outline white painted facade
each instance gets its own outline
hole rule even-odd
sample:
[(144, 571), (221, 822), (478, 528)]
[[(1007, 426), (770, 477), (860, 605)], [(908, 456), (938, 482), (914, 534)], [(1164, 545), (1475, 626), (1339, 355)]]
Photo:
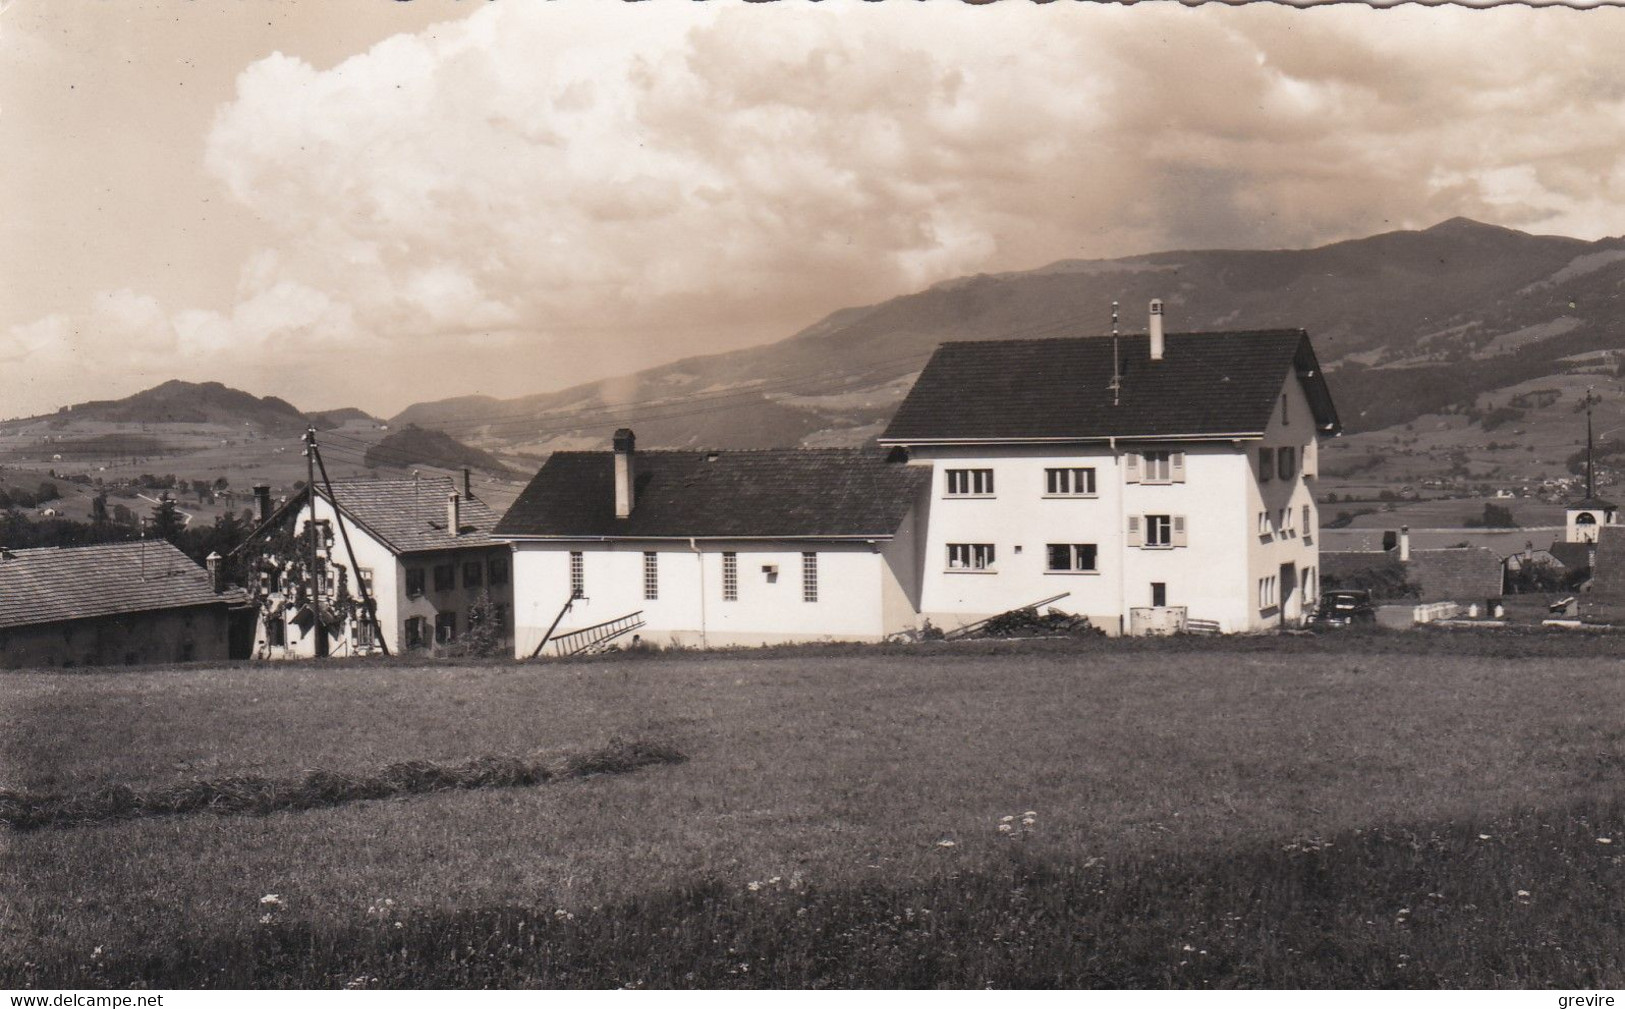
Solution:
[(1570, 506), (1566, 512), (1565, 541), (1569, 543), (1595, 543), (1603, 526), (1617, 524), (1617, 510), (1612, 507), (1603, 507), (1600, 503), (1595, 507)]
[[(505, 608), (512, 604), (511, 567), (507, 545), (482, 542), (467, 549), (398, 554), (349, 517), (344, 520), (356, 566), (370, 581), (370, 592), (376, 601), (378, 622), (392, 655), (434, 646), (437, 616), (448, 614), (458, 621), (455, 634), (466, 633), (469, 609), (482, 592), (489, 592), (492, 602)], [(350, 596), (360, 599), (356, 575), (336, 522), (335, 508), (324, 496), (315, 497), (318, 556), (325, 570), (324, 583), (330, 596), (343, 571)], [(274, 659), (315, 657), (318, 653), (317, 627), (293, 621), (293, 612), (281, 613), (281, 634), (267, 624), (276, 617), (262, 617), (255, 629), (254, 656)], [(380, 654), (374, 634), (362, 627), (358, 616), (327, 635), (327, 653), (334, 657)], [(292, 519), (303, 558), (308, 556), (307, 528), (312, 516), (308, 498)], [(434, 568), (452, 566), (452, 587), (438, 589)], [(464, 564), (481, 564), (480, 584), (471, 586), (466, 583)], [(421, 570), (423, 591), (409, 591), (409, 569)], [(415, 642), (409, 639), (408, 621), (421, 621)], [(498, 559), (499, 584), (491, 585), (492, 559)], [(289, 597), (288, 586), (283, 586), (278, 597)]]
[[(879, 641), (891, 633), (915, 626), (919, 593), (913, 525), (909, 523), (890, 540), (519, 540), (514, 546), (515, 655), (522, 658), (533, 654), (568, 600), (571, 604), (558, 623), (553, 637), (638, 613), (645, 624), (634, 632), (645, 642), (680, 647), (722, 647), (817, 641)], [(582, 597), (572, 600), (572, 555), (578, 556)], [(808, 595), (806, 575), (809, 554), (817, 589)], [(652, 582), (647, 555), (653, 555)], [(724, 578), (730, 562), (734, 578)]]
[[(946, 630), (1065, 593), (1052, 607), (1084, 616), (1110, 634), (1128, 632), (1135, 608), (1184, 608), (1187, 618), (1217, 622), (1221, 631), (1234, 632), (1301, 623), (1316, 592), (1318, 573), (1318, 513), (1304, 472), (1313, 473), (1317, 458), (1314, 420), (1297, 378), (1283, 382), (1282, 401), (1262, 439), (1221, 440), (1094, 441), (1063, 444), (933, 445), (911, 447), (911, 462), (934, 467), (923, 559), (922, 617)], [(1051, 494), (1047, 470), (1093, 470), (1093, 494)], [(1051, 570), (1049, 546), (1094, 546), (1094, 570)], [(950, 471), (992, 470), (993, 493), (954, 492)], [(1168, 517), (1169, 543), (1147, 543), (1147, 532), (1158, 515)], [(1166, 479), (1146, 462), (1150, 452), (1170, 453)], [(978, 545), (992, 546), (994, 562), (986, 568), (975, 568)], [(1283, 477), (1278, 465), (1282, 448), (1292, 451), (1291, 476)], [(1260, 447), (1268, 449), (1272, 470), (1268, 481), (1260, 476)], [(971, 547), (972, 566), (964, 566), (965, 545)]]

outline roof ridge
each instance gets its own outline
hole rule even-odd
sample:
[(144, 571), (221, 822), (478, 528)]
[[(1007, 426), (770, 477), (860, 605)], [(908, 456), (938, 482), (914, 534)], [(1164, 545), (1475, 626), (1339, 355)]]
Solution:
[[(970, 345), (1039, 344), (1111, 339), (1113, 335), (1108, 332), (1065, 336), (996, 338), (972, 340), (957, 340), (945, 341), (939, 345), (939, 349)], [(1164, 340), (1183, 337), (1216, 337), (1237, 336), (1256, 337), (1289, 336), (1295, 337), (1307, 335), (1307, 330), (1300, 327), (1281, 327), (1283, 328), (1169, 332), (1164, 335)], [(1118, 339), (1149, 339), (1149, 334), (1143, 331), (1117, 334)]]

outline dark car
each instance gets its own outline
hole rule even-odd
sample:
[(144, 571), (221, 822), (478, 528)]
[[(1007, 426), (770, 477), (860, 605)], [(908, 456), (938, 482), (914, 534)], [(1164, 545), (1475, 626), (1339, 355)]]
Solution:
[(1332, 590), (1323, 594), (1313, 620), (1316, 625), (1339, 627), (1359, 623), (1375, 622), (1376, 616), (1370, 592), (1366, 590)]

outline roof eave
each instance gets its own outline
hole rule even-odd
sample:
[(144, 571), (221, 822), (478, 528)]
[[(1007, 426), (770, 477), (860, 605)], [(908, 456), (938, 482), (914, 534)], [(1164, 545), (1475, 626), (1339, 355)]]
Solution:
[(1198, 433), (1040, 436), (992, 437), (975, 438), (963, 437), (929, 438), (893, 437), (883, 436), (876, 440), (878, 444), (892, 446), (927, 445), (1042, 444), (1081, 444), (1127, 442), (1214, 442), (1261, 439), (1264, 435), (1264, 431)]

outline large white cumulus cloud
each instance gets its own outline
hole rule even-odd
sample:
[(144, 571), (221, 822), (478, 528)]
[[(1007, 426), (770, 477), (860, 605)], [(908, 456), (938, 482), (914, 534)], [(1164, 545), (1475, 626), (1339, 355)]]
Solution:
[[(326, 70), (278, 53), (246, 67), (205, 142), (206, 165), (228, 192), (272, 229), (277, 246), (242, 265), (235, 306), (159, 306), (122, 291), (86, 311), (136, 347), (289, 375), (290, 353), (359, 362), (401, 402), (481, 388), (509, 394), (731, 344), (776, 338), (834, 308), (882, 299), (953, 275), (1170, 247), (1304, 245), (1466, 214), (1514, 226), (1594, 236), (1625, 230), (1625, 80), (1614, 69), (1625, 19), (1605, 12), (1011, 7), (500, 4), (418, 35), (396, 37)], [(55, 317), (12, 331), (11, 354), (25, 354), (72, 321)], [(304, 400), (343, 401), (347, 385), (334, 375)]]

